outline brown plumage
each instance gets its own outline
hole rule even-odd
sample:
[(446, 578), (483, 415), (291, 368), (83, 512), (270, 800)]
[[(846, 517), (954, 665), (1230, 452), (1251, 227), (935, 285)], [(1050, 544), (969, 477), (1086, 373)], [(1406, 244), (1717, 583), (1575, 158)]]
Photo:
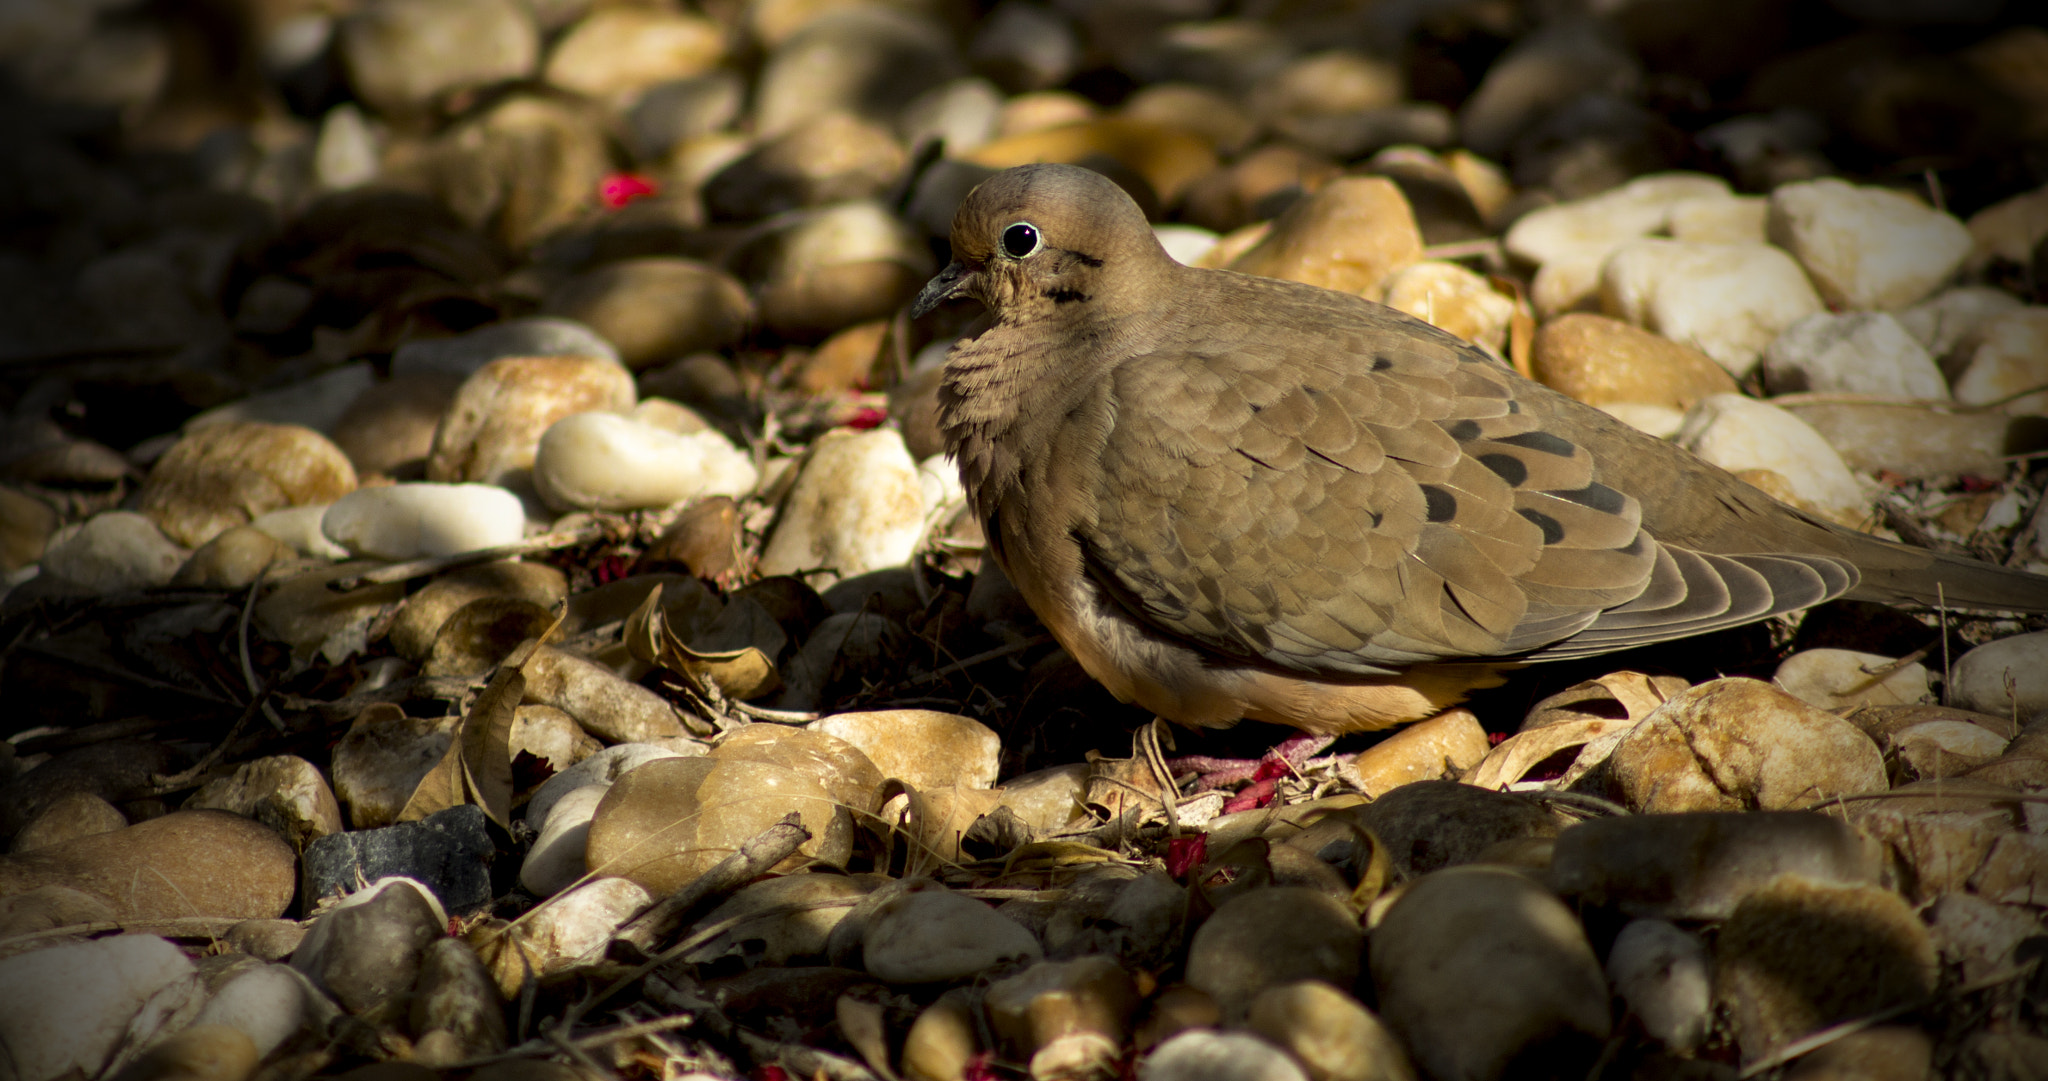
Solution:
[(1379, 304), (1302, 284), (1182, 266), (1164, 253), (1138, 206), (1105, 177), (1072, 166), (1042, 165), (1006, 170), (965, 199), (952, 224), (953, 262), (924, 289), (914, 312), (963, 295), (986, 304), (993, 324), (952, 347), (940, 392), (940, 422), (998, 562), (1058, 640), (1113, 693), (1181, 723), (1212, 727), (1248, 717), (1325, 733), (1368, 729), (1428, 716), (1519, 663), (1592, 655), (1732, 626), (1839, 597), (1934, 602), (1939, 582), (1950, 605), (2048, 611), (2048, 580), (1850, 533), (1778, 502), (1692, 455), (1523, 378), (1465, 342)]

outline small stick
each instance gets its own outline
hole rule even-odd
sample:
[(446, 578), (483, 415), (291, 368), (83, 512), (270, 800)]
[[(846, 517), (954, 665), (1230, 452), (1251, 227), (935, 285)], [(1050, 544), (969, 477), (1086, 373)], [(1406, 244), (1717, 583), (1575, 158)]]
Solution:
[(445, 571), (533, 553), (569, 548), (601, 538), (607, 532), (602, 524), (592, 524), (579, 529), (550, 533), (507, 544), (444, 556), (427, 558), (392, 564), (329, 581), (326, 586), (331, 592), (344, 593), (370, 585), (387, 584), (431, 575)]

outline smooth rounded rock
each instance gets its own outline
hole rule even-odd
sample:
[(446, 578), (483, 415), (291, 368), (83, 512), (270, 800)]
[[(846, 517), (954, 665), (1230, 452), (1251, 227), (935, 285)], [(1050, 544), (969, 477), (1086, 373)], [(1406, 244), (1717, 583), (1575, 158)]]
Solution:
[(1482, 276), (1455, 263), (1426, 259), (1395, 271), (1384, 280), (1382, 303), (1424, 320), (1470, 342), (1498, 350), (1504, 349), (1507, 329), (1515, 311), (1515, 300), (1495, 290)]
[(1734, 377), (1700, 351), (1622, 321), (1590, 313), (1570, 313), (1548, 321), (1539, 328), (1532, 343), (1531, 362), (1535, 379), (1586, 404), (1648, 403), (1685, 411), (1703, 397), (1739, 391)]
[(1248, 891), (1224, 903), (1196, 932), (1188, 948), (1187, 981), (1212, 996), (1227, 1020), (1241, 1021), (1257, 997), (1269, 987), (1306, 979), (1319, 979), (1340, 988), (1350, 988), (1358, 976), (1364, 936), (1356, 917), (1343, 903), (1318, 890), (1300, 886), (1278, 886)]
[(572, 415), (553, 424), (541, 438), (534, 461), (534, 488), (549, 505), (560, 510), (583, 509), (618, 511), (661, 507), (704, 495), (741, 496), (751, 491), (759, 479), (750, 458), (713, 430), (683, 436), (618, 414), (593, 412)]
[(1370, 955), (1372, 977), (1387, 1026), (1400, 1036), (1426, 1075), (1444, 1079), (1488, 1079), (1509, 1076), (1511, 1064), (1543, 1061), (1554, 1069), (1593, 1062), (1610, 1031), (1608, 989), (1599, 964), (1573, 912), (1539, 883), (1515, 871), (1474, 865), (1435, 872), (1416, 881), (1392, 905), (1373, 931)]
[(1284, 1051), (1259, 1037), (1239, 1032), (1220, 1032), (1209, 1029), (1190, 1029), (1162, 1041), (1137, 1067), (1137, 1081), (1308, 1081), (1308, 1073)]
[(1834, 649), (1809, 649), (1789, 656), (1774, 673), (1771, 681), (1783, 691), (1821, 709), (1838, 710), (1862, 706), (1914, 704), (1929, 699), (1929, 672), (1919, 663), (1897, 664), (1894, 658), (1850, 650)]
[(0, 897), (51, 885), (62, 885), (104, 899), (123, 920), (143, 920), (209, 916), (245, 919), (281, 916), (296, 890), (295, 858), (290, 846), (271, 828), (241, 816), (208, 810), (179, 811), (110, 832), (78, 838), (32, 852), (0, 857)]
[(1785, 398), (1773, 403), (1819, 433), (1851, 469), (1872, 473), (1886, 470), (1907, 478), (1924, 480), (1962, 475), (1993, 477), (2003, 474), (2010, 457), (2044, 449), (2048, 434), (2035, 419), (1929, 403)]
[(315, 919), (290, 964), (346, 1010), (359, 1015), (372, 1011), (393, 1012), (403, 1007), (405, 994), (413, 988), (428, 946), (446, 934), (447, 915), (429, 890), (407, 878), (384, 878), (352, 893)]
[(1932, 357), (1891, 315), (1880, 312), (1843, 314), (1815, 313), (1793, 324), (1772, 341), (1762, 357), (1762, 374), (1766, 386), (1773, 395), (1803, 391), (1939, 400), (1948, 397), (1948, 387)]
[(823, 111), (848, 108), (869, 121), (890, 125), (902, 108), (927, 91), (963, 74), (961, 61), (946, 32), (935, 22), (907, 11), (875, 4), (832, 9), (811, 19), (771, 49), (755, 87), (753, 113), (756, 130), (769, 135), (782, 133)]
[(1356, 756), (1351, 766), (1364, 794), (1376, 799), (1406, 784), (1458, 776), (1484, 758), (1490, 746), (1486, 733), (1470, 710), (1451, 709), (1420, 723), (1408, 726)]
[(552, 49), (542, 74), (549, 85), (595, 98), (618, 98), (633, 95), (661, 82), (699, 75), (717, 64), (725, 52), (725, 35), (718, 23), (701, 15), (649, 8), (611, 7), (598, 9), (577, 23)]
[(1982, 323), (2025, 306), (2021, 300), (2005, 290), (1981, 285), (1967, 285), (1944, 290), (1919, 303), (1894, 313), (1900, 324), (1937, 360), (1943, 360), (1956, 345), (1971, 336)]
[(445, 484), (420, 482), (362, 489), (336, 501), (322, 518), (322, 531), (337, 544), (361, 556), (392, 561), (437, 557), (513, 543), (523, 538), (526, 516), (518, 497), (502, 487), (486, 484)]
[(761, 556), (758, 573), (769, 576), (821, 569), (832, 572), (832, 580), (905, 563), (924, 530), (923, 493), (916, 466), (897, 431), (885, 428), (861, 432), (839, 429), (815, 441), (799, 472)]
[(51, 544), (41, 557), (42, 570), (54, 577), (96, 593), (112, 593), (152, 588), (169, 583), (187, 560), (187, 553), (170, 540), (151, 518), (131, 511), (106, 511), (87, 520), (81, 527)]
[(1711, 957), (1700, 938), (1662, 919), (1637, 919), (1624, 926), (1610, 949), (1606, 967), (1608, 979), (1650, 1036), (1675, 1052), (1690, 1053), (1705, 1039), (1712, 1021), (1713, 1006)]
[(1230, 268), (1244, 273), (1286, 279), (1369, 297), (1376, 296), (1390, 274), (1422, 258), (1421, 235), (1406, 197), (1392, 181), (1379, 177), (1349, 177), (1336, 180), (1292, 206), (1276, 220), (1266, 239), (1232, 261)]
[(345, 830), (337, 798), (318, 768), (298, 756), (282, 755), (258, 759), (238, 767), (231, 776), (208, 782), (184, 802), (185, 809), (215, 809), (251, 817), (279, 832), (294, 848), (302, 850), (312, 839)]
[(715, 221), (749, 221), (792, 210), (850, 200), (869, 199), (883, 195), (908, 163), (906, 151), (889, 129), (836, 109), (812, 116), (763, 141), (707, 179), (701, 189), (705, 208)]
[(1416, 1076), (1407, 1054), (1377, 1017), (1350, 995), (1318, 980), (1270, 986), (1254, 1000), (1247, 1018), (1247, 1027), (1288, 1051), (1306, 1067), (1310, 1081), (1410, 1081)]
[(666, 895), (690, 883), (737, 847), (795, 810), (813, 835), (792, 859), (798, 865), (811, 859), (842, 865), (852, 850), (852, 818), (816, 780), (789, 769), (758, 762), (716, 762), (709, 759), (656, 759), (625, 774), (607, 790), (590, 823), (586, 861), (592, 872), (628, 877), (657, 895)]
[(136, 508), (154, 521), (174, 543), (196, 547), (228, 528), (250, 522), (259, 515), (288, 506), (330, 502), (356, 489), (355, 469), (344, 454), (324, 436), (308, 428), (243, 422), (225, 422), (200, 428), (181, 439), (155, 463), (137, 495)]
[(1064, 961), (1042, 961), (989, 985), (984, 1003), (995, 1034), (1027, 1057), (1033, 1077), (1074, 1076), (1112, 1066), (1126, 1041), (1129, 1022), (1140, 998), (1133, 977), (1113, 958), (1097, 954)]
[(2048, 306), (2030, 306), (1989, 318), (1958, 343), (1948, 362), (1955, 399), (1966, 404), (1995, 406), (2007, 412), (2048, 415), (2048, 391), (2035, 390), (2048, 382)]
[[(716, 925), (730, 919), (759, 915), (710, 940), (686, 956), (692, 963), (705, 964), (733, 954), (757, 956), (768, 965), (789, 964), (792, 958), (826, 955), (831, 933), (857, 901), (872, 890), (874, 884), (862, 881), (862, 876), (814, 873), (769, 878), (747, 885), (703, 918), (704, 925)], [(785, 905), (817, 905), (769, 919), (766, 912)], [(834, 900), (845, 900), (844, 906), (822, 904)]]
[(1613, 250), (1630, 241), (1653, 234), (1666, 226), (1674, 208), (1697, 200), (1733, 198), (1724, 179), (1690, 172), (1647, 175), (1598, 195), (1539, 208), (1522, 215), (1507, 231), (1503, 241), (1509, 254), (1539, 267), (1530, 298), (1539, 314), (1547, 317), (1578, 308), (1596, 296), (1602, 266)]
[(250, 1037), (233, 1027), (208, 1022), (194, 1024), (154, 1044), (126, 1064), (117, 1075), (125, 1081), (242, 1081), (253, 1074), (262, 1056)]
[(932, 710), (887, 710), (883, 711), (836, 714), (811, 723), (811, 730), (840, 738), (867, 755), (886, 777), (900, 779), (922, 790), (950, 787), (985, 789), (993, 786), (999, 769), (1000, 739), (994, 731), (971, 718)]
[(2048, 632), (2034, 632), (2000, 639), (1971, 649), (1955, 660), (1946, 692), (1948, 704), (1996, 716), (2032, 717), (2048, 709)]
[(332, 504), (309, 504), (269, 512), (254, 518), (249, 527), (266, 534), (287, 547), (290, 553), (317, 559), (336, 560), (347, 559), (350, 553), (325, 536), (322, 527), (325, 514)]
[(266, 1056), (301, 1031), (327, 1020), (337, 1011), (296, 971), (284, 964), (265, 964), (247, 968), (219, 987), (194, 1019), (194, 1026), (211, 1025), (232, 1029), (245, 1037), (259, 1057)]
[(108, 801), (88, 792), (74, 791), (59, 797), (50, 803), (15, 835), (9, 847), (10, 852), (23, 853), (56, 845), (79, 838), (103, 834), (128, 827), (128, 819)]
[(334, 580), (364, 573), (371, 565), (353, 562), (314, 568), (286, 579), (256, 605), (256, 626), (264, 633), (289, 645), (298, 657), (319, 655), (336, 664), (367, 648), (370, 624), (403, 596), (403, 583), (386, 583), (363, 586), (343, 593), (328, 588)]
[(1731, 393), (1713, 395), (1701, 400), (1688, 412), (1675, 441), (1710, 463), (1737, 474), (1749, 470), (1768, 470), (1784, 478), (1800, 503), (1843, 524), (1860, 523), (1868, 513), (1868, 498), (1838, 453), (1814, 430), (1787, 411), (1762, 401)]
[(204, 994), (192, 963), (172, 942), (150, 935), (119, 935), (95, 941), (68, 943), (0, 959), (0, 1045), (7, 1049), (11, 1077), (24, 1081), (54, 1081), (67, 1075), (97, 1077), (108, 1067), (133, 1026), (147, 1033), (182, 1010), (196, 1009)]
[(965, 978), (1005, 961), (1038, 960), (1043, 953), (1036, 939), (1021, 925), (1000, 914), (985, 903), (935, 886), (902, 893), (884, 900), (869, 912), (861, 941), (861, 959), (866, 970), (880, 980), (897, 984), (924, 984)]
[(755, 724), (727, 732), (711, 750), (709, 757), (720, 762), (757, 762), (788, 769), (813, 779), (830, 793), (834, 800), (858, 814), (871, 813), (879, 803), (878, 791), (886, 776), (860, 748), (833, 734), (817, 729)]
[(1780, 186), (1772, 192), (1767, 227), (1769, 239), (1798, 258), (1829, 305), (1850, 310), (1886, 310), (1902, 308), (1926, 297), (1959, 267), (1972, 248), (1970, 233), (1961, 222), (1906, 195), (1883, 188), (1852, 185), (1838, 179), (1826, 178)]
[(1702, 351), (1739, 379), (1748, 374), (1774, 339), (1795, 322), (1822, 310), (1822, 304), (1799, 265), (1781, 250), (1765, 245), (1699, 243), (1658, 239), (1628, 241), (1613, 251), (1600, 270), (1599, 289), (1601, 311)]
[(539, 55), (539, 34), (526, 7), (511, 0), (375, 0), (341, 22), (337, 35), (341, 58), (357, 94), (377, 111), (404, 116), (421, 112), (437, 98), (455, 91), (522, 77), (532, 72)]
[(1608, 766), (1629, 806), (1647, 812), (1799, 809), (1837, 797), (1888, 789), (1881, 751), (1861, 730), (1760, 680), (1725, 677), (1679, 691), (1647, 716), (1615, 747)]
[(539, 440), (549, 427), (567, 416), (590, 411), (624, 413), (633, 408), (637, 395), (630, 373), (618, 363), (600, 357), (546, 356), (505, 358), (492, 361), (463, 383), (437, 430), (427, 465), (428, 481), (497, 484), (521, 480), (532, 465)]

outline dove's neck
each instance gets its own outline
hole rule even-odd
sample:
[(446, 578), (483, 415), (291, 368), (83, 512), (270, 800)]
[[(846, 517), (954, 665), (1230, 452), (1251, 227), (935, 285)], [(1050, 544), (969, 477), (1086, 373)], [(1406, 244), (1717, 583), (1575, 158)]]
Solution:
[(939, 419), (949, 453), (957, 459), (965, 488), (982, 516), (1014, 494), (1032, 495), (1030, 489), (1044, 481), (1043, 463), (1057, 455), (1091, 454), (1105, 437), (1114, 415), (1107, 405), (1114, 370), (1120, 363), (1152, 349), (1172, 315), (1167, 305), (1131, 304), (1112, 305), (1108, 296), (1081, 306), (1054, 306), (999, 312), (995, 323), (976, 337), (959, 340), (949, 356), (939, 396)]

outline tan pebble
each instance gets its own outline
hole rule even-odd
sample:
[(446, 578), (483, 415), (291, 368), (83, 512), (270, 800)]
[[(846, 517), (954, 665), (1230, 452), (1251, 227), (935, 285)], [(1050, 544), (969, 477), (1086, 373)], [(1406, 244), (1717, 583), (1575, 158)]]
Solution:
[(1735, 392), (1739, 389), (1733, 377), (1701, 352), (1622, 321), (1589, 313), (1573, 313), (1545, 322), (1534, 336), (1531, 361), (1536, 380), (1588, 404), (1601, 405), (1624, 402), (1659, 404), (1684, 411), (1703, 396)]
[(1231, 269), (1263, 276), (1283, 278), (1360, 295), (1372, 295), (1392, 272), (1421, 259), (1421, 235), (1405, 198), (1391, 181), (1374, 177), (1351, 177), (1333, 181), (1311, 196), (1300, 201), (1274, 222), (1272, 233), (1232, 262)]

